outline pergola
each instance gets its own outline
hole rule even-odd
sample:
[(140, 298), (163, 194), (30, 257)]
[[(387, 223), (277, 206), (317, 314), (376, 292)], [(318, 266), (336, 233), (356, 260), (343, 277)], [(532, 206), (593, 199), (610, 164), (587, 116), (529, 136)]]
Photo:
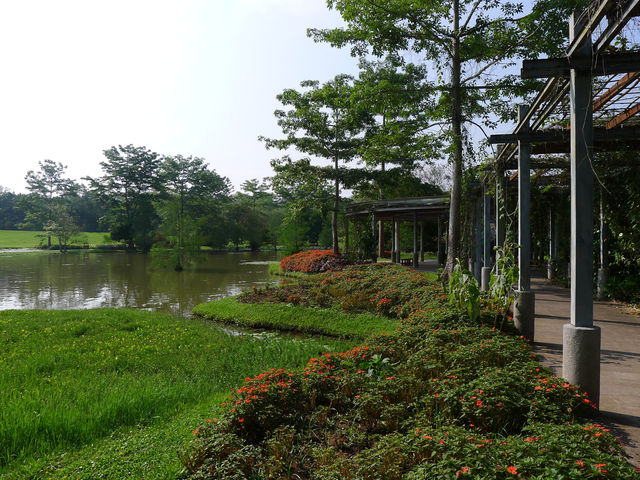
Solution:
[[(570, 43), (563, 58), (523, 61), (522, 78), (549, 78), (530, 106), (519, 106), (518, 123), (511, 134), (491, 136), (490, 143), (501, 144), (495, 162), (497, 200), (504, 194), (507, 171), (518, 170), (509, 179), (518, 181), (518, 208), (519, 278), (517, 296), (514, 308), (514, 320), (523, 335), (534, 340), (535, 296), (530, 284), (531, 237), (530, 232), (530, 199), (531, 179), (544, 177), (561, 170), (570, 169), (571, 227), (570, 276), (571, 280), (571, 316), (563, 331), (563, 374), (570, 382), (581, 385), (595, 402), (599, 400), (600, 378), (600, 329), (593, 325), (593, 268), (594, 152), (640, 151), (640, 53), (636, 51), (617, 52), (610, 46), (632, 18), (640, 16), (640, 0), (595, 0), (583, 13), (573, 15), (570, 21)], [(550, 213), (550, 230), (549, 253), (552, 262), (555, 258), (555, 220), (553, 209)], [(607, 276), (606, 252), (601, 251), (598, 284), (600, 290)], [(497, 201), (496, 230), (501, 228), (500, 201)], [(538, 154), (547, 154), (543, 159), (530, 158)]]
[[(392, 244), (392, 262), (401, 264), (400, 255), (399, 240), (400, 222), (413, 222), (413, 258), (411, 263), (413, 267), (417, 267), (419, 257), (424, 261), (423, 238), (423, 226), (426, 221), (438, 223), (438, 262), (441, 263), (444, 256), (444, 248), (442, 240), (443, 226), (443, 219), (448, 217), (450, 196), (428, 197), (370, 201), (351, 204), (346, 207), (346, 234), (347, 242), (344, 249), (348, 252), (348, 231), (349, 219), (370, 217), (372, 230), (375, 236), (376, 223), (379, 223), (378, 255), (382, 256), (384, 245), (383, 230), (382, 226), (383, 222), (392, 222), (393, 227)], [(418, 236), (419, 238), (419, 251), (418, 248)]]

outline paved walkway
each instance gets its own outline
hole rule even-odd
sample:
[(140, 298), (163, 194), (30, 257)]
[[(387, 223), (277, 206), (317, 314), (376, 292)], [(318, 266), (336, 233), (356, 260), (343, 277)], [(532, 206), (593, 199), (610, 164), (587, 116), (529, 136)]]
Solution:
[[(594, 323), (602, 329), (601, 356), (600, 423), (609, 426), (625, 445), (634, 466), (640, 467), (640, 316), (623, 305), (610, 302), (594, 301)], [(570, 302), (570, 289), (554, 286), (540, 276), (533, 275), (532, 285), (536, 298), (536, 316), (534, 350), (543, 364), (552, 368), (557, 375), (562, 375), (562, 343), (563, 325), (569, 322)]]

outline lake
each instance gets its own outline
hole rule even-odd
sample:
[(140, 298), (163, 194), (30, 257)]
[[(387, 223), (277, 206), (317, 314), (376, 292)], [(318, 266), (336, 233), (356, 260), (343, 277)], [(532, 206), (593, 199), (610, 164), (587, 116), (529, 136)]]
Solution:
[(191, 269), (178, 272), (171, 270), (154, 268), (151, 255), (119, 252), (97, 253), (5, 253), (0, 254), (0, 309), (78, 309), (112, 307), (126, 307), (158, 311), (186, 316), (196, 304), (238, 294), (256, 285), (277, 284), (278, 280), (268, 274), (268, 263), (277, 260), (277, 254), (270, 252), (211, 253), (204, 255), (204, 261)]

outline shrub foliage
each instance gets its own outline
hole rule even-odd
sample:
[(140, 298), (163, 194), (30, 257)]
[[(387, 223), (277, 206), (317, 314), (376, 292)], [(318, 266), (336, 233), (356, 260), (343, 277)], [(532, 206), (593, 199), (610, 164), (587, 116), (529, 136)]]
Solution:
[(293, 272), (316, 273), (332, 270), (340, 270), (349, 264), (349, 259), (340, 255), (334, 254), (332, 250), (310, 250), (291, 255), (283, 258), (280, 263), (281, 272)]

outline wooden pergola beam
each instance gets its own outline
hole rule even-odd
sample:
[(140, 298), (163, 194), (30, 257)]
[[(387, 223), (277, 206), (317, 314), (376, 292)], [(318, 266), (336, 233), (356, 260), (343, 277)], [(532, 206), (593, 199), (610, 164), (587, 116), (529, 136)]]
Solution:
[(612, 129), (621, 124), (630, 118), (636, 115), (640, 110), (640, 103), (637, 103), (617, 116), (607, 123), (606, 128), (608, 129)]
[(620, 79), (611, 87), (604, 93), (594, 101), (593, 108), (594, 113), (599, 110), (608, 102), (624, 89), (640, 77), (640, 72), (632, 72), (625, 75)]

